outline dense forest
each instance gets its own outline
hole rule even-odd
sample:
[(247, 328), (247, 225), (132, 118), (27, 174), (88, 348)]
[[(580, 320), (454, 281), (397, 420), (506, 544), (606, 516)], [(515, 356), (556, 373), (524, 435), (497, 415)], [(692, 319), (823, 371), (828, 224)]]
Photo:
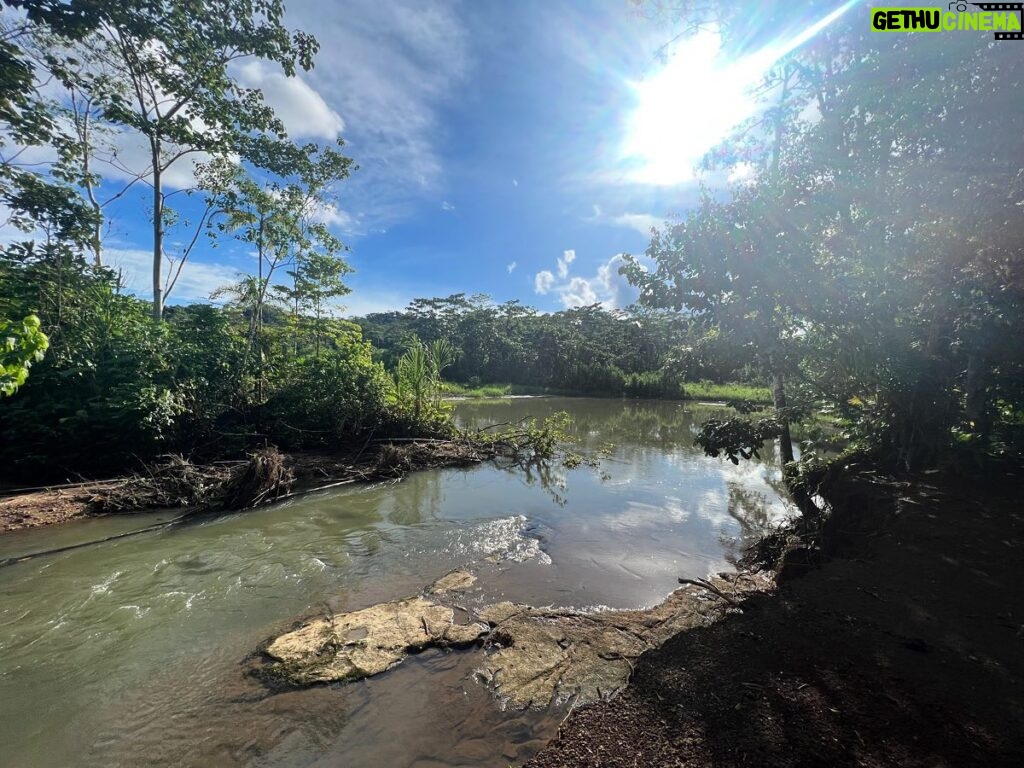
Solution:
[(631, 307), (624, 310), (607, 310), (596, 304), (552, 313), (542, 313), (515, 300), (496, 305), (487, 296), (456, 294), (445, 298), (417, 299), (403, 312), (377, 313), (354, 319), (387, 367), (393, 367), (412, 338), (426, 341), (449, 340), (457, 354), (444, 377), (473, 388), (481, 384), (506, 383), (572, 393), (673, 399), (686, 396), (685, 382), (704, 380), (715, 382), (756, 381), (761, 376), (742, 347), (674, 312)]

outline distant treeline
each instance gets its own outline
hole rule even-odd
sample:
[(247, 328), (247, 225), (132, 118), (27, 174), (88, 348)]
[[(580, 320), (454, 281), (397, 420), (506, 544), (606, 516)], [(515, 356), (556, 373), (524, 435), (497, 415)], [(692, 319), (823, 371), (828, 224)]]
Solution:
[(445, 372), (445, 378), (472, 387), (493, 382), (548, 388), (555, 391), (648, 398), (682, 398), (685, 381), (758, 381), (758, 371), (747, 363), (751, 358), (750, 351), (676, 313), (645, 309), (605, 310), (598, 304), (544, 314), (515, 300), (497, 304), (484, 295), (467, 296), (461, 293), (442, 298), (417, 298), (402, 312), (375, 313), (355, 319), (385, 365), (391, 369), (413, 337), (427, 342), (445, 338), (456, 348), (456, 360)]

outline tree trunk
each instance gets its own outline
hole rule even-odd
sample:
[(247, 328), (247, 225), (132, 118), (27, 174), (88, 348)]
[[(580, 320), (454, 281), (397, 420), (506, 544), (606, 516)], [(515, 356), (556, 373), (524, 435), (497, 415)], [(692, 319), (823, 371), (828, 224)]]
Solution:
[(784, 377), (780, 371), (774, 370), (772, 378), (772, 390), (774, 407), (781, 427), (780, 438), (780, 444), (781, 460), (784, 465), (794, 460), (794, 456), (789, 423), (786, 413), (787, 403), (784, 386)]
[(159, 165), (159, 150), (154, 146), (152, 154), (153, 158), (153, 266), (152, 274), (153, 286), (153, 318), (158, 321), (162, 320), (164, 301), (162, 286), (162, 249), (163, 229), (162, 214), (163, 202), (161, 184), (161, 171)]

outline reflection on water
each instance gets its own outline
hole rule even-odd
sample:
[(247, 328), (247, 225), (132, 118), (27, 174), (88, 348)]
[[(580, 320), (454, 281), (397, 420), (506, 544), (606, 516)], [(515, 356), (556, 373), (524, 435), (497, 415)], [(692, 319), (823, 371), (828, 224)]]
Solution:
[[(575, 417), (571, 431), (585, 451), (616, 445), (601, 471), (557, 468), (544, 478), (489, 467), (417, 473), (397, 483), (329, 491), (270, 508), (142, 535), (0, 568), (0, 736), (4, 766), (127, 765), (377, 766), (504, 765), (526, 759), (552, 734), (562, 714), (501, 712), (473, 677), (473, 653), (428, 651), (385, 675), (356, 684), (271, 695), (241, 673), (244, 656), (304, 614), (352, 609), (414, 593), (449, 569), (489, 557), (501, 562), (480, 572), (481, 602), (502, 599), (565, 606), (637, 607), (656, 603), (673, 589), (679, 576), (700, 576), (726, 566), (725, 538), (750, 535), (788, 510), (778, 491), (779, 472), (760, 463), (734, 465), (705, 457), (691, 445), (698, 423), (712, 412), (680, 404), (551, 399), (461, 403), (457, 416), (473, 427), (567, 410)], [(0, 538), (0, 558), (96, 538), (151, 523), (161, 516), (144, 515), (30, 531)]]

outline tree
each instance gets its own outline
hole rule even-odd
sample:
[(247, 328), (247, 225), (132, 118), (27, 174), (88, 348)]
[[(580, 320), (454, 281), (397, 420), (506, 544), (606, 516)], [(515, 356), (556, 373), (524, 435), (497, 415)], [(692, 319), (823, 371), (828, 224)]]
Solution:
[[(168, 189), (167, 178), (172, 167), (205, 158), (232, 158), (264, 167), (273, 163), (268, 145), (279, 147), (287, 139), (283, 124), (265, 103), (259, 89), (244, 88), (230, 75), (233, 64), (250, 56), (278, 64), (288, 76), (310, 67), (318, 44), (309, 34), (288, 31), (283, 25), (283, 0), (215, 0), (199, 3), (188, 0), (143, 0), (134, 4), (107, 4), (85, 31), (69, 37), (64, 26), (45, 25), (37, 36), (38, 61), (66, 87), (71, 97), (74, 132), (68, 156), (79, 161), (73, 181), (89, 198), (83, 205), (95, 220), (104, 205), (94, 195), (96, 145), (90, 138), (98, 119), (115, 130), (138, 136), (147, 148), (148, 165), (130, 170), (133, 180), (144, 180), (151, 189), (153, 315), (161, 318), (166, 297), (213, 209), (209, 204), (196, 221), (185, 222), (192, 233), (172, 263), (170, 276), (164, 276), (165, 234), (177, 220), (168, 200), (183, 189)], [(98, 235), (94, 223), (88, 238), (93, 252), (97, 250)]]
[[(1024, 188), (1019, 167), (1004, 152), (1024, 128), (1024, 109), (1007, 95), (1024, 80), (1020, 59), (1004, 47), (988, 46), (965, 34), (937, 43), (910, 36), (874, 36), (851, 13), (779, 63), (763, 96), (771, 107), (712, 153), (709, 166), (754, 159), (760, 171), (748, 186), (705, 195), (697, 209), (655, 237), (648, 252), (656, 267), (647, 272), (634, 260), (625, 271), (642, 290), (643, 303), (683, 311), (721, 332), (747, 342), (775, 377), (779, 422), (789, 415), (781, 372), (815, 405), (841, 417), (855, 436), (904, 468), (928, 467), (957, 439), (990, 431), (999, 397), (1007, 414), (1019, 407), (1019, 393), (1008, 383), (1023, 357), (996, 341), (1021, 333), (1022, 269), (1015, 234), (1024, 220)], [(738, 15), (733, 2), (682, 3), (690, 26), (716, 13), (729, 50), (754, 50), (806, 10), (773, 3), (757, 14)]]
[(397, 393), (400, 400), (405, 401), (411, 406), (414, 422), (419, 423), (428, 413), (432, 416), (438, 407), (438, 388), (442, 372), (456, 360), (455, 348), (446, 340), (439, 339), (427, 344), (416, 338), (408, 342), (405, 354), (399, 359), (395, 376)]
[(47, 227), (51, 236), (77, 243), (85, 242), (93, 225), (92, 214), (69, 179), (61, 173), (50, 174), (29, 159), (29, 150), (47, 146), (65, 158), (73, 145), (73, 140), (61, 127), (56, 105), (41, 93), (34, 47), (35, 35), (40, 28), (68, 40), (78, 40), (96, 30), (105, 16), (106, 8), (103, 4), (75, 0), (67, 3), (50, 0), (4, 0), (4, 5), (18, 12), (0, 16), (0, 162), (0, 201), (9, 211), (8, 222), (25, 231), (32, 231), (38, 224)]
[[(255, 247), (258, 272), (254, 280), (247, 278), (225, 292), (244, 295), (249, 305), (250, 328), (247, 349), (251, 352), (262, 334), (265, 307), (273, 285), (273, 296), (292, 307), (296, 335), (301, 309), (312, 309), (315, 317), (315, 348), (318, 356), (327, 300), (349, 292), (341, 278), (352, 270), (339, 254), (346, 248), (322, 221), (323, 212), (334, 204), (334, 185), (348, 176), (353, 162), (338, 151), (344, 144), (339, 140), (335, 148), (309, 144), (302, 146), (284, 145), (262, 164), (272, 169), (274, 176), (264, 173), (260, 178), (227, 160), (217, 160), (203, 167), (201, 175), (211, 208), (224, 215), (218, 228)], [(273, 283), (275, 272), (289, 265), (294, 268), (288, 272), (294, 282), (290, 289)], [(261, 398), (262, 374), (257, 370), (257, 399)], [(298, 355), (297, 336), (293, 352)]]

